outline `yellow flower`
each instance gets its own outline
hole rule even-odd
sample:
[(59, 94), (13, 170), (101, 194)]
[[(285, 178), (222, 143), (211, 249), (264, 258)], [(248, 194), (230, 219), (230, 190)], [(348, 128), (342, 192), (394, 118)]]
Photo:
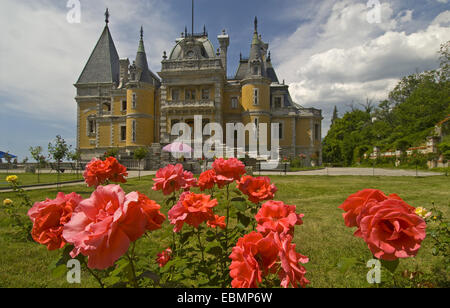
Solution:
[(6, 181), (10, 183), (14, 183), (18, 181), (18, 177), (15, 175), (10, 175), (12, 176), (7, 176), (6, 179)]
[(431, 212), (427, 212), (429, 211), (427, 209), (422, 207), (419, 207), (415, 209), (415, 213), (419, 216), (425, 219), (425, 218), (429, 218), (427, 217), (431, 216)]
[(9, 206), (13, 204), (13, 201), (10, 199), (4, 199), (3, 201), (3, 205), (5, 206)]

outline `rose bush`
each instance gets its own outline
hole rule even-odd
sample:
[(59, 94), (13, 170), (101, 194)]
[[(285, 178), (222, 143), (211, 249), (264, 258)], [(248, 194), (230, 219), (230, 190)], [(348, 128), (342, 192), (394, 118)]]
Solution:
[[(59, 193), (56, 199), (36, 203), (28, 213), (33, 225), (32, 235), (35, 241), (46, 246), (50, 250), (65, 248), (53, 271), (61, 272), (65, 262), (71, 258), (78, 258), (102, 286), (133, 286), (228, 287), (299, 287), (304, 287), (310, 282), (305, 278), (306, 270), (302, 264), (308, 262), (308, 258), (296, 252), (296, 246), (293, 242), (294, 226), (302, 224), (303, 214), (297, 214), (295, 205), (287, 205), (280, 201), (273, 201), (277, 188), (268, 178), (245, 176), (245, 165), (237, 159), (217, 159), (213, 164), (213, 169), (203, 172), (198, 180), (180, 164), (167, 166), (157, 171), (152, 190), (162, 192), (167, 198), (163, 204), (168, 207), (168, 221), (173, 227), (171, 245), (155, 256), (150, 267), (139, 267), (138, 258), (135, 252), (136, 242), (145, 235), (151, 238), (151, 232), (161, 229), (166, 217), (161, 212), (161, 206), (144, 194), (136, 191), (127, 193), (119, 186), (108, 182), (125, 182), (126, 168), (118, 163), (116, 159), (108, 157), (104, 160), (93, 159), (84, 172), (87, 185), (96, 187), (89, 198), (83, 199), (75, 193), (67, 195)], [(211, 194), (197, 193), (191, 191), (194, 186)]]

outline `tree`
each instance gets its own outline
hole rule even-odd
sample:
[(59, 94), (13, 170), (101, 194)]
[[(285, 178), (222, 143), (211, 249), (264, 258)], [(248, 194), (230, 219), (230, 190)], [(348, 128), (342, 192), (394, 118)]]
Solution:
[(60, 165), (62, 161), (66, 158), (68, 158), (70, 151), (71, 146), (67, 145), (66, 141), (59, 135), (57, 135), (55, 140), (53, 141), (56, 143), (52, 144), (51, 141), (48, 145), (48, 150), (51, 156), (55, 161), (57, 164), (57, 183), (59, 186), (59, 177), (61, 169), (60, 170)]
[(30, 147), (29, 150), (32, 157), (36, 162), (37, 164), (37, 168), (38, 172), (37, 173), (38, 183), (40, 183), (40, 169), (42, 161), (42, 148), (41, 146), (37, 146), (35, 147)]
[(141, 161), (145, 158), (147, 157), (148, 153), (148, 149), (144, 147), (139, 147), (141, 148), (137, 148), (134, 152), (134, 157), (139, 163), (138, 170), (139, 168), (139, 181), (141, 177)]
[(9, 173), (9, 168), (10, 170), (12, 157), (9, 153), (10, 152), (6, 152), (4, 155), (4, 157), (7, 162), (8, 167), (7, 168), (7, 173)]
[(78, 173), (79, 163), (81, 159), (81, 153), (79, 149), (78, 149), (74, 151), (69, 153), (68, 156), (71, 161), (75, 162), (76, 165), (75, 165), (77, 177), (78, 179)]

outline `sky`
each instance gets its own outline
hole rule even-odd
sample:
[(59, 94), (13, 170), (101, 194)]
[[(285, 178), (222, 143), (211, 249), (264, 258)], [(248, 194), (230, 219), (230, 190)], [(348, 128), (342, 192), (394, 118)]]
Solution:
[[(437, 68), (439, 64), (437, 53), (441, 44), (450, 40), (450, 0), (393, 0), (389, 1), (365, 0), (338, 0), (334, 1), (300, 0), (195, 0), (195, 32), (202, 32), (205, 24), (213, 45), (218, 48), (217, 36), (224, 28), (230, 36), (228, 75), (234, 75), (241, 54), (248, 57), (253, 31), (253, 17), (258, 16), (258, 30), (271, 51), (273, 63), (279, 78), (289, 84), (292, 98), (301, 106), (321, 109), (324, 117), (322, 129), (324, 136), (328, 130), (333, 109), (336, 105), (341, 116), (352, 104), (357, 106), (369, 99), (376, 103), (386, 98), (401, 77), (414, 73)], [(77, 80), (104, 27), (104, 13), (107, 6), (110, 12), (110, 30), (120, 57), (134, 59), (137, 51), (140, 26), (144, 27), (144, 39), (150, 69), (157, 74), (160, 70), (163, 51), (170, 53), (176, 39), (186, 26), (191, 29), (191, 0), (78, 0), (1, 0), (0, 27), (2, 31), (2, 41), (0, 45), (0, 151), (6, 151), (19, 156), (19, 160), (30, 156), (28, 147), (39, 145), (46, 149), (49, 142), (60, 134), (69, 144), (76, 145), (76, 108), (74, 84)], [(69, 23), (67, 16), (72, 9), (71, 3), (80, 2), (80, 23)]]

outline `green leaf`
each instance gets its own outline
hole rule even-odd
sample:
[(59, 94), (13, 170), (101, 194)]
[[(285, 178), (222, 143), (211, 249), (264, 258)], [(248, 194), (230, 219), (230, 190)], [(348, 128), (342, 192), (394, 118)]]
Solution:
[(245, 202), (234, 202), (233, 205), (237, 210), (241, 212), (245, 212), (247, 210), (247, 206)]
[(239, 223), (241, 223), (244, 227), (248, 227), (249, 223), (250, 225), (251, 220), (248, 216), (241, 214), (243, 213), (238, 212), (237, 215)]
[(337, 268), (343, 273), (347, 272), (349, 268), (350, 268), (356, 264), (358, 262), (357, 259), (353, 258), (341, 258), (337, 264)]
[(222, 248), (219, 244), (215, 243), (210, 243), (210, 244), (206, 246), (205, 250), (206, 252), (215, 256), (220, 256), (222, 253)]
[(389, 270), (392, 273), (394, 273), (397, 268), (399, 264), (399, 259), (393, 261), (380, 260), (382, 266)]
[(236, 198), (232, 198), (231, 201), (232, 202), (245, 202), (246, 200), (245, 198), (241, 197), (234, 197)]

